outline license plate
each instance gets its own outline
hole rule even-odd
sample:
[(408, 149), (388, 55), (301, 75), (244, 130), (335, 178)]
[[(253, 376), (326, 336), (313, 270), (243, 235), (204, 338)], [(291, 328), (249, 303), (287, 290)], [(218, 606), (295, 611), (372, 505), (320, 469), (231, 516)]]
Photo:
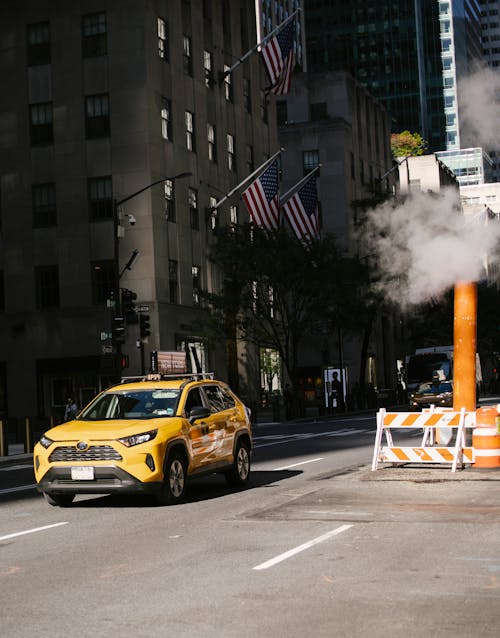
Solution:
[(71, 467), (71, 480), (94, 480), (94, 467), (81, 466), (83, 467)]

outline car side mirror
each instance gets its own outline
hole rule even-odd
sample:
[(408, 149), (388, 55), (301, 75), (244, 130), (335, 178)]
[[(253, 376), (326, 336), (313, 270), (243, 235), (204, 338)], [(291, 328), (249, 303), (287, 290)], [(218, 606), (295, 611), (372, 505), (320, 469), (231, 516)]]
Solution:
[(209, 417), (211, 413), (209, 408), (202, 406), (195, 406), (190, 410), (189, 415), (189, 421), (192, 425), (196, 420)]

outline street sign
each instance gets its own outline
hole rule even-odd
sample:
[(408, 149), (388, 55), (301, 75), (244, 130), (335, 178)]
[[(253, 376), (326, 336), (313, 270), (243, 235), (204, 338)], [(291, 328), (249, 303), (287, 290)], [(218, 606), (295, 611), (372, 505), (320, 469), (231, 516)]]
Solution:
[(102, 354), (110, 354), (113, 352), (113, 348), (112, 345), (103, 345), (102, 344), (101, 349)]
[(100, 339), (101, 341), (105, 341), (111, 339), (112, 339), (112, 333), (108, 332), (101, 332), (100, 335)]
[(140, 304), (136, 306), (136, 311), (139, 312), (149, 312), (150, 310), (150, 306), (147, 304)]

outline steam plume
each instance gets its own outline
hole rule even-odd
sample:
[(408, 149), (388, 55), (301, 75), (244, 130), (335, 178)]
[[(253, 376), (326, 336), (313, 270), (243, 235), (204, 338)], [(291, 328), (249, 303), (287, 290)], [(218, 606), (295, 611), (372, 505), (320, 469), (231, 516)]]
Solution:
[(484, 265), (486, 256), (492, 254), (497, 250), (500, 240), (500, 224), (496, 220), (488, 223), (485, 214), (479, 219), (474, 216), (463, 216), (459, 210), (457, 192), (453, 189), (444, 189), (439, 195), (427, 193), (417, 193), (398, 206), (388, 203), (370, 211), (361, 243), (365, 252), (378, 267), (381, 276), (376, 286), (379, 292), (403, 309), (439, 298), (458, 281), (477, 281), (485, 276)]

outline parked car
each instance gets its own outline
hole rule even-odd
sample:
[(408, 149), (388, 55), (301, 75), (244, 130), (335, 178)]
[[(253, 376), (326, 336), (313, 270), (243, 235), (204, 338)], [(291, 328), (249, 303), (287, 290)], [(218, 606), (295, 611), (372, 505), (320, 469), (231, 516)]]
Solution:
[(75, 419), (44, 432), (34, 450), (34, 467), (37, 487), (51, 505), (68, 506), (77, 494), (137, 493), (154, 495), (160, 504), (175, 504), (185, 496), (187, 479), (205, 473), (222, 472), (230, 485), (243, 486), (248, 483), (251, 463), (252, 436), (249, 410), (227, 385), (214, 379), (182, 376), (174, 379), (162, 379), (157, 376), (131, 381), (112, 387), (98, 395)]
[(410, 406), (412, 410), (416, 410), (429, 407), (433, 405), (441, 407), (453, 407), (453, 381), (441, 381), (439, 382), (432, 382), (420, 384), (416, 392), (410, 393)]

